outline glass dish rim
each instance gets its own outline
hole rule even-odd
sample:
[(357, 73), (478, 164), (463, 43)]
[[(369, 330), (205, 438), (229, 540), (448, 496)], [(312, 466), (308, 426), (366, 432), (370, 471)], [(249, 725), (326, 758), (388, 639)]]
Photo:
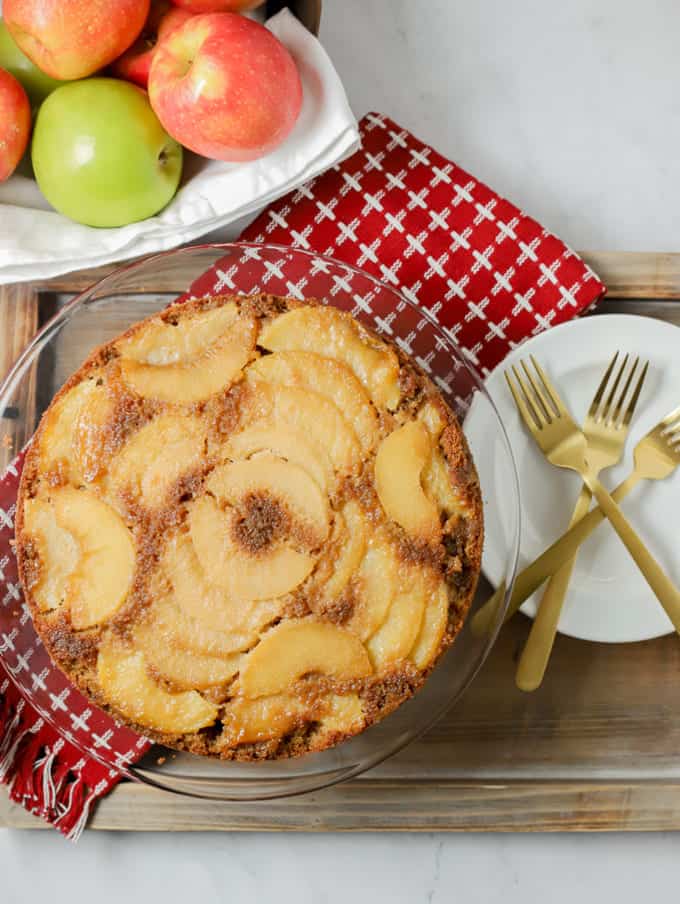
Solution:
[[(229, 253), (244, 249), (297, 255), (312, 260), (321, 260), (352, 273), (369, 282), (381, 293), (387, 292), (413, 312), (426, 320), (448, 353), (464, 368), (476, 390), (482, 393), (494, 414), (496, 425), (500, 430), (511, 468), (513, 494), (519, 504), (520, 490), (517, 465), (505, 426), (480, 374), (461, 348), (427, 309), (414, 303), (399, 290), (360, 268), (323, 253), (281, 244), (237, 241), (197, 243), (150, 254), (122, 264), (97, 279), (67, 302), (46, 321), (21, 353), (0, 385), (0, 403), (15, 390), (17, 380), (21, 379), (25, 369), (49, 342), (55, 329), (72, 318), (87, 300), (101, 289), (106, 290), (109, 281), (114, 283), (127, 273), (141, 267), (157, 265), (166, 258), (204, 251)], [(335, 769), (331, 776), (320, 772), (311, 787), (263, 793), (251, 798), (238, 797), (220, 797), (171, 787), (132, 765), (123, 767), (120, 771), (121, 776), (173, 793), (202, 799), (253, 800), (279, 799), (317, 791), (337, 784), (361, 774), (390, 758), (428, 731), (464, 694), (481, 669), (496, 641), (516, 578), (520, 552), (521, 530), (521, 508), (517, 505), (517, 526), (512, 547), (508, 552), (508, 565), (511, 569), (511, 579), (507, 584), (503, 603), (499, 608), (494, 629), (488, 634), (483, 652), (458, 689), (446, 702), (435, 708), (429, 717), (394, 743), (377, 749), (372, 756), (362, 758), (361, 762)], [(61, 731), (49, 714), (38, 710), (56, 731)], [(102, 762), (86, 745), (77, 744), (84, 753)], [(9, 678), (22, 694), (22, 688), (9, 671)], [(289, 779), (284, 776), (270, 781), (284, 783)], [(267, 782), (267, 777), (263, 776), (258, 780)], [(249, 781), (250, 777), (239, 780)]]

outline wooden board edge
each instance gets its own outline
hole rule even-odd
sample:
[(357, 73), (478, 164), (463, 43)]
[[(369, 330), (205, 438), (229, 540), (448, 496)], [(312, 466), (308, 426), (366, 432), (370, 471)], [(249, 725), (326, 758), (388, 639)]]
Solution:
[[(614, 299), (652, 299), (669, 300), (680, 299), (680, 253), (629, 252), (607, 251), (580, 251), (580, 255), (608, 287), (608, 297)], [(117, 269), (113, 264), (91, 270), (85, 270), (61, 276), (36, 284), (36, 289), (69, 294), (83, 291), (95, 282)], [(181, 293), (187, 287), (176, 284), (176, 279), (170, 278), (167, 283), (154, 286), (154, 290)]]
[[(133, 783), (123, 783), (99, 803), (90, 822), (89, 829), (115, 831), (189, 831), (402, 832), (460, 832), (655, 831), (680, 829), (680, 783), (662, 782), (545, 782), (480, 783), (431, 781), (405, 782), (362, 779), (315, 795), (268, 802), (223, 803), (181, 797)], [(4, 790), (0, 794), (0, 825), (12, 828), (47, 828), (47, 824), (9, 802)]]
[[(0, 285), (0, 381), (4, 379), (12, 366), (37, 332), (39, 321), (39, 295), (31, 284)], [(3, 422), (2, 441), (0, 448), (0, 469), (2, 471), (29, 438), (27, 431), (32, 429), (35, 419), (37, 383), (37, 371), (33, 366), (22, 389), (13, 394), (13, 404), (0, 413)]]
[(580, 255), (607, 287), (609, 299), (641, 299), (674, 300), (680, 298), (680, 253), (581, 251)]

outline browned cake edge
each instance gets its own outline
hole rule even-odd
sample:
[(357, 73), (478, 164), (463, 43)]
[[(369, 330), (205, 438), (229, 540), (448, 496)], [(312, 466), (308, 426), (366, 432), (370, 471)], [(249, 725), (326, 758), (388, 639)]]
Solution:
[[(451, 593), (447, 628), (436, 655), (426, 670), (420, 670), (408, 661), (380, 679), (356, 684), (364, 705), (365, 721), (361, 731), (385, 717), (413, 695), (423, 684), (462, 628), (474, 596), (480, 571), (483, 542), (483, 508), (478, 478), (467, 442), (456, 416), (424, 371), (393, 342), (360, 323), (366, 332), (395, 350), (399, 358), (402, 399), (400, 406), (417, 406), (425, 395), (437, 406), (447, 424), (440, 438), (440, 447), (446, 459), (452, 484), (466, 508), (466, 518), (448, 538), (441, 566)], [(192, 734), (168, 735), (130, 721), (101, 695), (96, 676), (98, 629), (75, 632), (63, 614), (55, 621), (39, 611), (31, 591), (33, 560), (31, 540), (24, 533), (24, 499), (30, 498), (38, 476), (37, 451), (49, 407), (42, 417), (26, 456), (20, 483), (15, 523), (16, 549), (20, 579), (35, 627), (53, 661), (82, 692), (117, 720), (147, 737), (172, 748), (224, 759), (251, 760), (285, 758), (328, 748), (361, 732), (327, 734), (315, 744), (313, 725), (294, 731), (282, 739), (245, 744), (230, 748), (214, 746), (214, 730), (204, 729)], [(130, 337), (150, 320), (158, 318), (170, 323), (177, 315), (219, 306), (234, 301), (260, 318), (282, 313), (293, 308), (323, 304), (311, 298), (302, 302), (295, 299), (262, 294), (254, 296), (211, 296), (175, 304), (135, 324), (114, 339), (96, 348), (53, 398), (50, 408), (64, 395), (96, 369), (117, 355), (112, 346), (124, 337)]]

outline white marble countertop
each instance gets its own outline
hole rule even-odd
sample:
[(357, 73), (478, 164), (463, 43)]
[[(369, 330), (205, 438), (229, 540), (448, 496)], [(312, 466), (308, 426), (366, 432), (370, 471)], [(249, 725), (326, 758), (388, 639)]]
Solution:
[[(523, 207), (578, 249), (678, 250), (680, 235), (680, 91), (680, 5), (674, 0), (427, 0), (325, 0), (322, 36), (343, 78), (357, 115), (372, 109), (384, 111)], [(0, 902), (10, 904), (27, 901), (80, 902), (148, 901), (162, 893), (166, 902), (275, 900), (297, 904), (386, 900), (416, 904), (458, 899), (466, 904), (547, 900), (557, 904), (616, 898), (623, 904), (645, 900), (679, 876), (678, 840), (672, 835), (585, 836), (415, 835), (147, 835), (87, 833), (73, 850), (55, 832), (18, 833), (0, 829)]]

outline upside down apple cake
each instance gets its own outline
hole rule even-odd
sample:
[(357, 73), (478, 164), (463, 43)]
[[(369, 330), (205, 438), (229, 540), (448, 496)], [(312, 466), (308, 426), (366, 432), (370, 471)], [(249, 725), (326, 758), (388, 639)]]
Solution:
[(51, 402), (27, 454), (18, 503), (16, 540), (21, 579), (36, 627), (55, 662), (94, 701), (122, 721), (169, 746), (226, 759), (274, 758), (323, 749), (360, 732), (390, 712), (417, 690), (463, 624), (479, 575), (483, 527), (478, 478), (457, 420), (427, 376), (399, 350), (333, 307), (260, 294), (252, 297), (208, 297), (170, 307), (96, 350)]

